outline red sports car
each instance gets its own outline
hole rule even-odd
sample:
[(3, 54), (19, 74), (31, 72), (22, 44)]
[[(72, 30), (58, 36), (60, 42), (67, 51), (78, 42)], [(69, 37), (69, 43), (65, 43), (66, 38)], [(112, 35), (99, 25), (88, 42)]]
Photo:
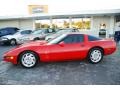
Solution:
[(10, 62), (11, 62), (14, 64), (19, 64), (19, 63), (23, 66), (27, 68), (29, 68), (33, 67), (40, 62), (50, 62), (63, 61), (80, 60), (86, 59), (91, 63), (95, 64), (101, 61), (102, 60), (104, 55), (109, 55), (116, 51), (116, 44), (113, 40), (107, 39), (101, 39), (90, 35), (75, 33), (70, 33), (68, 34), (64, 34), (51, 40), (47, 42), (48, 41), (37, 41), (24, 44), (21, 45), (9, 51), (4, 54), (4, 60)]

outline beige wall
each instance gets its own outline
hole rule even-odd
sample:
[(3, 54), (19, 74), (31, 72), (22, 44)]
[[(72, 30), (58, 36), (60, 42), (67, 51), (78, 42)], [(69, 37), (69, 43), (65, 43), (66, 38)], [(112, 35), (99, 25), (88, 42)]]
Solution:
[(92, 19), (91, 22), (92, 20), (91, 25), (91, 29), (97, 33), (98, 34), (99, 34), (100, 24), (104, 23), (105, 25), (106, 23), (107, 36), (105, 37), (108, 37), (108, 35), (113, 33), (114, 31), (115, 21), (114, 23), (115, 19), (114, 21), (114, 16), (94, 16), (90, 19)]
[(34, 29), (34, 23), (33, 25), (34, 21), (30, 19), (24, 19), (22, 20), (8, 20), (0, 21), (0, 28), (9, 27), (16, 27), (22, 29)]
[(0, 21), (0, 28), (9, 27), (19, 27), (19, 23), (18, 20), (6, 20), (4, 21)]
[(33, 20), (19, 20), (19, 27), (22, 29), (33, 29), (34, 28), (33, 24)]
[(104, 23), (105, 25), (106, 23), (106, 29), (109, 30), (110, 28), (110, 17), (108, 16), (94, 16), (93, 19), (93, 27), (92, 25), (93, 30), (99, 30), (100, 28), (100, 24)]

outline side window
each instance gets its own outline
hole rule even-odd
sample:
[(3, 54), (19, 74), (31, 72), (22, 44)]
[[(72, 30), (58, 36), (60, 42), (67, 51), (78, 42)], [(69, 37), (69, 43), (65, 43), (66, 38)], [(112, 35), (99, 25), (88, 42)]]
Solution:
[(52, 29), (48, 29), (48, 32), (51, 33), (54, 31)]
[(76, 41), (77, 43), (82, 42), (84, 42), (84, 35), (76, 35)]
[(27, 34), (31, 34), (33, 32), (31, 30), (27, 30), (26, 33)]
[(33, 32), (30, 30), (27, 32), (30, 34)]
[(7, 28), (7, 32), (10, 34), (12, 34), (16, 33), (16, 32), (15, 28)]
[(64, 40), (63, 38), (64, 43), (73, 43), (73, 39), (71, 34), (70, 36), (67, 36)]
[(66, 38), (61, 41), (64, 41), (66, 43), (79, 43), (84, 41), (84, 35), (78, 35), (74, 34), (76, 35), (70, 35), (66, 37)]
[(48, 34), (48, 30), (46, 28), (45, 31), (44, 29), (42, 33), (46, 34), (47, 32)]
[(102, 39), (92, 36), (89, 35), (88, 38), (89, 41), (93, 41), (100, 40)]
[(15, 32), (15, 29), (9, 29), (9, 33), (12, 34), (16, 33)]
[(30, 30), (25, 30), (27, 31), (22, 31), (21, 34), (30, 34), (31, 33)]
[(1, 36), (3, 33), (1, 29), (0, 34)]
[(8, 31), (6, 29), (2, 29), (4, 30), (1, 30), (1, 33), (5, 35), (6, 34), (8, 34)]

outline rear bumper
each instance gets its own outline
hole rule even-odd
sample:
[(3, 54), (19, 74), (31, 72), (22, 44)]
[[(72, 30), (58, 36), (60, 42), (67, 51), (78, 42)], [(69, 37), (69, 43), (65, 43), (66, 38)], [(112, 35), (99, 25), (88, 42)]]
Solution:
[(114, 53), (117, 49), (117, 44), (115, 43), (114, 42), (113, 46), (109, 47), (111, 48), (106, 48), (104, 54), (105, 55), (109, 55)]

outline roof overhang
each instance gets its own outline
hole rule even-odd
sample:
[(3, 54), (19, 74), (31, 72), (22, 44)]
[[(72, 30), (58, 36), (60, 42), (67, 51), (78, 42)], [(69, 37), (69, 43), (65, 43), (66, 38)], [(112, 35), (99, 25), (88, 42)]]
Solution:
[(70, 17), (75, 18), (73, 17), (78, 18), (86, 17), (97, 16), (107, 16), (116, 15), (120, 15), (120, 9), (115, 9), (111, 10), (96, 10), (82, 11), (75, 12), (61, 13), (54, 13), (42, 14), (44, 13), (39, 14), (27, 15), (11, 16), (0, 16), (0, 20), (12, 20), (27, 19), (47, 19), (54, 18), (52, 19), (65, 18), (69, 18)]

